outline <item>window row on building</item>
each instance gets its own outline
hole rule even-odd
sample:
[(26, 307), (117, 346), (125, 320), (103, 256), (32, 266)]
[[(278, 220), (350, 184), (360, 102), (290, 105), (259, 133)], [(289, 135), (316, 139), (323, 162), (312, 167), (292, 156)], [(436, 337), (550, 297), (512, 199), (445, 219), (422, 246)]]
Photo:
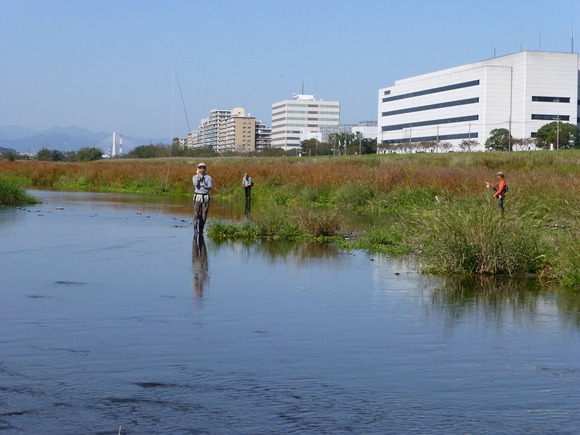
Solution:
[(579, 102), (579, 56), (574, 53), (562, 53), (531, 51), (517, 53), (396, 81), (394, 85), (378, 90), (378, 146), (427, 141), (448, 141), (456, 147), (465, 139), (476, 140), (481, 150), (493, 129), (507, 129), (513, 137), (523, 139), (536, 137), (537, 130), (547, 123), (559, 120), (578, 122)]

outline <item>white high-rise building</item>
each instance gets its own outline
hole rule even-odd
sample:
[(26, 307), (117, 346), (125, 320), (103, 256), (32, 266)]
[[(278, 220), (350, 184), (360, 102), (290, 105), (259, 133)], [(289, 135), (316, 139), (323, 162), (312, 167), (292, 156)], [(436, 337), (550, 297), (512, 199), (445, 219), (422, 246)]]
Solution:
[(538, 129), (547, 123), (557, 120), (578, 124), (579, 102), (579, 54), (532, 51), (524, 51), (513, 54), (396, 81), (394, 86), (379, 89), (378, 102), (378, 145), (397, 145), (430, 141), (449, 142), (456, 148), (463, 140), (476, 140), (481, 151), (492, 130), (504, 128), (511, 132), (512, 137), (520, 139), (534, 138)]
[(307, 95), (301, 94), (295, 96), (290, 100), (283, 100), (272, 105), (272, 123), (271, 146), (286, 149), (284, 150), (300, 149), (301, 145), (301, 141), (315, 138), (320, 141), (322, 138), (321, 127), (330, 126), (338, 126), (340, 123), (340, 103), (336, 101), (315, 100), (313, 95)]

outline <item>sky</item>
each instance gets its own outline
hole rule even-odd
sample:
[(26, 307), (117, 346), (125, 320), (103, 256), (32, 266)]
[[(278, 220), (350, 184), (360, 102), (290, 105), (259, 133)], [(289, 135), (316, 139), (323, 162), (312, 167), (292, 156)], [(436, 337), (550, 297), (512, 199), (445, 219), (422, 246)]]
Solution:
[(55, 127), (79, 126), (97, 132), (117, 132), (127, 136), (169, 141), (176, 136), (186, 136), (189, 130), (195, 130), (211, 110), (244, 107), (247, 112), (271, 126), (271, 105), (303, 92), (319, 99), (341, 101), (341, 123), (348, 124), (377, 119), (378, 89), (393, 85), (396, 80), (525, 50), (571, 52), (573, 28), (579, 33), (574, 51), (580, 46), (580, 1), (574, 0), (254, 0), (0, 0), (0, 127), (19, 126), (39, 131)]

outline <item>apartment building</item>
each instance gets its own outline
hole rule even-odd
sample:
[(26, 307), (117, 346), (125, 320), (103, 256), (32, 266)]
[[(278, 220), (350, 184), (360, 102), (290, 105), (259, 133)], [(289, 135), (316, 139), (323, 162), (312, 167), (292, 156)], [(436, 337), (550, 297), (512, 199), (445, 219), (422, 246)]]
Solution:
[(329, 126), (338, 126), (340, 123), (340, 103), (336, 101), (315, 100), (313, 95), (300, 94), (295, 96), (290, 100), (283, 100), (272, 105), (272, 119), (271, 146), (282, 148), (286, 150), (300, 149), (301, 145), (301, 141), (315, 138), (321, 142), (322, 136), (321, 128)]
[(517, 53), (396, 81), (394, 85), (379, 89), (378, 98), (378, 145), (401, 145), (406, 143), (431, 141), (440, 142), (450, 142), (454, 148), (466, 139), (478, 142), (477, 149), (482, 150), (492, 130), (502, 128), (509, 130), (514, 138), (534, 138), (538, 129), (547, 123), (557, 120), (578, 124), (579, 102), (579, 54), (533, 51), (524, 51)]
[(253, 116), (246, 114), (244, 108), (239, 107), (229, 110), (212, 110), (209, 117), (202, 120), (199, 129), (189, 133), (186, 142), (188, 147), (197, 148), (209, 148), (221, 153), (229, 151), (246, 153), (269, 147), (270, 143), (270, 134), (271, 130), (264, 124)]
[(215, 109), (210, 112), (210, 116), (201, 120), (199, 129), (189, 133), (188, 143), (191, 147), (198, 148), (208, 148), (218, 150), (225, 140), (225, 125), (228, 119), (231, 118), (232, 110), (221, 110)]
[(232, 151), (245, 153), (255, 151), (255, 137), (256, 121), (255, 117), (245, 114), (244, 108), (235, 108), (231, 110), (231, 115), (221, 126), (222, 130), (219, 135), (224, 140), (219, 142), (216, 150), (219, 152)]
[(265, 124), (261, 120), (257, 120), (255, 128), (256, 134), (256, 140), (255, 144), (256, 150), (262, 150), (271, 147), (271, 135), (272, 129)]

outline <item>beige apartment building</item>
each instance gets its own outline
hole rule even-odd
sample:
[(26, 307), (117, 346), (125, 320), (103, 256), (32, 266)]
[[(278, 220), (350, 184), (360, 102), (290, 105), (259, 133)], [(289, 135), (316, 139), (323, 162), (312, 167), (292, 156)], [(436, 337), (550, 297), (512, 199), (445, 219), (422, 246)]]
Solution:
[(244, 108), (234, 108), (231, 112), (231, 116), (223, 123), (223, 132), (219, 135), (224, 138), (222, 143), (218, 143), (217, 151), (221, 152), (228, 151), (232, 151), (245, 153), (255, 151), (256, 147), (256, 121), (255, 117), (245, 114)]

